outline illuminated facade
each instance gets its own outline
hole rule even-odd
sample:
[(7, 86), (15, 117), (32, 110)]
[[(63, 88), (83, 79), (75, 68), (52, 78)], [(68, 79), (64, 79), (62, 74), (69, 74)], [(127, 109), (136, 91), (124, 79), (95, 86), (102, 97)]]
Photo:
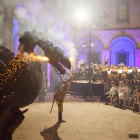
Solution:
[[(139, 59), (140, 61), (139, 52), (139, 40), (140, 30), (138, 29), (133, 29), (127, 30), (129, 29), (123, 29), (123, 32), (118, 30), (119, 31), (111, 31), (113, 30), (107, 31), (92, 31), (92, 42), (94, 45), (92, 48), (93, 52), (91, 53), (96, 57), (92, 57), (97, 60), (96, 61), (95, 63), (99, 62), (104, 63), (106, 59), (109, 59), (109, 64), (112, 64), (117, 65), (121, 62), (122, 62), (127, 65), (133, 67), (135, 66), (140, 67)], [(88, 52), (89, 42), (88, 32), (83, 34), (80, 31), (79, 34), (79, 45), (78, 43), (80, 53), (79, 54), (79, 58), (84, 60), (88, 62), (87, 60), (88, 56)], [(83, 44), (85, 44), (85, 42), (88, 42), (87, 47), (85, 47), (83, 48)], [(84, 53), (82, 55), (81, 50), (81, 49), (84, 49)], [(95, 55), (95, 53), (97, 54), (98, 52), (98, 55)], [(94, 63), (94, 60), (91, 61)], [(95, 50), (96, 52), (93, 51)], [(80, 35), (84, 35), (82, 36)], [(86, 52), (85, 50), (86, 48)], [(84, 36), (85, 35), (85, 38)]]
[[(92, 55), (91, 60), (93, 63), (97, 63), (99, 62), (104, 63), (106, 59), (109, 59), (109, 64), (112, 64), (117, 65), (121, 62), (122, 62), (127, 65), (133, 67), (135, 66), (140, 67), (140, 26), (138, 22), (140, 19), (140, 2), (137, 0), (133, 1), (127, 0), (111, 0), (113, 1), (106, 0), (102, 0), (97, 2), (94, 1), (94, 5), (96, 2), (95, 12), (102, 10), (105, 10), (106, 12), (109, 16), (105, 19), (102, 18), (102, 23), (98, 24), (96, 23), (98, 22), (93, 22), (92, 31), (92, 42), (94, 45), (94, 47), (92, 47)], [(90, 31), (87, 29), (81, 29), (80, 31), (76, 31), (77, 37), (77, 49), (79, 46), (79, 58), (85, 60), (88, 64), (87, 58), (89, 57), (88, 55), (88, 51), (90, 36), (89, 37)], [(82, 54), (82, 48), (84, 43), (88, 44), (83, 48), (84, 50)]]

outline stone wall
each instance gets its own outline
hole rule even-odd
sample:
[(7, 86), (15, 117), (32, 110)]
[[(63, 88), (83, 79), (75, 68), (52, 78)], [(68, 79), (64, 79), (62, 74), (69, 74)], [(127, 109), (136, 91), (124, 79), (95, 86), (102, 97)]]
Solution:
[[(73, 13), (79, 9), (85, 9), (88, 13), (89, 11), (91, 18), (90, 16), (89, 21), (95, 26), (91, 27), (95, 30), (102, 29), (108, 29), (133, 28), (140, 28), (140, 25), (138, 21), (140, 20), (140, 1), (138, 0), (93, 0), (89, 0), (87, 1), (83, 0), (77, 1), (79, 0), (75, 0), (67, 1), (69, 0), (64, 0), (66, 4), (65, 13), (63, 13), (63, 15), (72, 17), (74, 18), (69, 18), (68, 23), (71, 23), (76, 20), (74, 16), (75, 16), (75, 13)], [(128, 11), (127, 16), (128, 14), (128, 19), (125, 21), (119, 21), (118, 11), (119, 5), (127, 5), (127, 9)], [(110, 16), (106, 18), (102, 18), (102, 12), (104, 12)], [(71, 24), (72, 26), (74, 25), (72, 24)], [(99, 24), (98, 25), (98, 26), (95, 25)]]

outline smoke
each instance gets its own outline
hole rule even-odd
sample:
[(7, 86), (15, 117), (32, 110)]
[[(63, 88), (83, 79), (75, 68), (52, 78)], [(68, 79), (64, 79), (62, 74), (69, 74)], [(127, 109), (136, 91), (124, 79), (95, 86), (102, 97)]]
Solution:
[(70, 59), (74, 60), (72, 61), (75, 62), (78, 52), (77, 51), (74, 47), (75, 47), (74, 43), (70, 42), (63, 42), (63, 46), (66, 46), (69, 52)]
[[(20, 29), (18, 33), (22, 35), (25, 31), (30, 31), (34, 30), (43, 34), (42, 38), (46, 38), (54, 44), (54, 46), (56, 46), (60, 45), (67, 48), (69, 52), (69, 56), (71, 57), (75, 60), (77, 55), (77, 51), (76, 51), (74, 43), (73, 43), (69, 41), (64, 41), (64, 37), (65, 39), (66, 37), (65, 33), (57, 29), (54, 16), (52, 13), (52, 16), (46, 14), (49, 13), (46, 8), (46, 6), (48, 7), (50, 6), (48, 2), (42, 2), (39, 0), (29, 0), (31, 1), (26, 1), (21, 3), (21, 4), (19, 3), (14, 11), (15, 17), (18, 21)], [(16, 2), (15, 2), (16, 4), (18, 3)]]
[[(76, 51), (74, 43), (73, 43), (69, 41), (64, 41), (66, 37), (66, 34), (63, 32), (57, 29), (56, 24), (55, 18), (53, 14), (51, 15), (53, 16), (46, 15), (50, 12), (47, 11), (46, 6), (50, 6), (48, 2), (42, 2), (39, 0), (32, 0), (28, 1), (22, 2), (22, 4), (19, 3), (14, 11), (15, 17), (18, 21), (20, 29), (18, 34), (22, 34), (26, 31), (30, 31), (34, 30), (43, 34), (42, 38), (46, 38), (54, 44), (54, 46), (57, 46), (61, 44), (61, 46), (65, 47), (68, 49), (70, 58), (72, 57), (74, 60), (76, 59), (77, 51)], [(16, 2), (15, 2), (16, 4), (18, 3)]]

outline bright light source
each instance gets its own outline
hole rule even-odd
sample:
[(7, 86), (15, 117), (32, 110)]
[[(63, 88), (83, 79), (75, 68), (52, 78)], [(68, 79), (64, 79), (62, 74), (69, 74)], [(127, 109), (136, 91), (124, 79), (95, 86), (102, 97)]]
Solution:
[(73, 58), (71, 56), (70, 61), (73, 62)]
[(81, 9), (76, 12), (76, 17), (80, 20), (82, 20), (87, 19), (88, 15), (87, 11), (83, 9)]
[(86, 44), (83, 44), (83, 47), (86, 47)]
[(92, 42), (91, 44), (92, 48), (94, 45)]

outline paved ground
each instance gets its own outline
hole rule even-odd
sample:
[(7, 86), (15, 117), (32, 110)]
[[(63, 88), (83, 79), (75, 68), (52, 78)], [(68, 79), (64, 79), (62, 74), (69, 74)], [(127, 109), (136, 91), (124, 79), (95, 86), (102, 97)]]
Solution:
[[(83, 93), (69, 92), (66, 94), (66, 101), (74, 102), (72, 101), (76, 102), (75, 101), (81, 102), (85, 101), (86, 102), (95, 101), (99, 100), (98, 101), (100, 100), (100, 96), (94, 96), (91, 98), (85, 98), (85, 95)], [(48, 102), (50, 101), (51, 103), (53, 100), (53, 98), (54, 92), (48, 92), (46, 95), (48, 96), (45, 96), (45, 101)], [(38, 102), (39, 98), (38, 98), (33, 102)]]
[[(51, 93), (44, 99), (49, 101), (41, 102), (36, 102), (24, 108), (28, 108), (29, 110), (25, 115), (25, 119), (18, 129), (16, 131), (13, 136), (13, 140), (44, 140), (42, 139), (49, 140), (57, 140), (60, 138), (63, 140), (130, 140), (135, 140), (128, 138), (128, 134), (140, 134), (140, 114), (134, 113), (130, 110), (123, 110), (116, 108), (112, 106), (103, 105), (103, 103), (95, 101), (87, 102), (81, 97), (77, 96), (75, 97), (76, 101), (74, 103), (74, 98), (70, 97), (65, 101), (64, 106), (63, 118), (67, 122), (59, 124), (57, 122), (57, 107), (55, 103), (52, 113), (53, 114), (49, 114), (52, 103), (50, 98), (54, 95)], [(46, 126), (46, 129), (43, 133), (42, 131), (43, 131)], [(41, 133), (43, 136), (40, 135), (40, 131)], [(76, 99), (79, 98), (79, 100)]]

